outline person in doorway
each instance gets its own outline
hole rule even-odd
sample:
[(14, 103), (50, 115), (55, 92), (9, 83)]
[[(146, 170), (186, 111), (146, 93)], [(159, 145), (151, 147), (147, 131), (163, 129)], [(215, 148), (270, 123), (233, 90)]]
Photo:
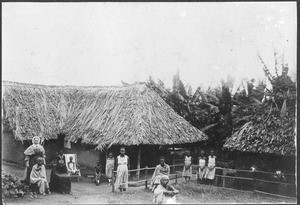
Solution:
[(40, 143), (41, 143), (41, 138), (38, 136), (36, 136), (32, 138), (32, 145), (27, 148), (24, 152), (25, 156), (25, 167), (26, 165), (25, 174), (25, 179), (20, 182), (27, 184), (30, 182), (30, 176), (32, 168), (36, 163), (37, 165), (37, 160), (40, 156), (42, 158), (44, 166), (45, 164), (45, 151), (43, 147)]
[(76, 175), (78, 174), (78, 170), (77, 170), (75, 162), (73, 160), (73, 156), (70, 156), (69, 159), (69, 161), (67, 165), (67, 169), (69, 173)]
[(183, 175), (181, 175), (185, 178), (185, 182), (186, 184), (189, 180), (190, 181), (192, 174), (192, 157), (189, 150), (188, 152), (187, 150), (187, 156), (186, 154), (184, 162)]
[(207, 158), (205, 156), (205, 151), (203, 150), (201, 150), (200, 155), (198, 159), (198, 181), (199, 183), (203, 183), (207, 167)]
[(214, 150), (212, 150), (211, 149), (210, 154), (208, 157), (208, 163), (206, 172), (205, 176), (206, 180), (207, 178), (208, 184), (212, 185), (213, 183), (213, 181), (215, 177), (215, 172), (216, 160), (216, 156), (214, 154)]
[(30, 183), (33, 184), (37, 184), (39, 191), (40, 194), (42, 195), (46, 195), (46, 193), (50, 194), (48, 182), (46, 178), (46, 170), (44, 164), (43, 165), (44, 159), (41, 157), (40, 156), (37, 160), (37, 164), (35, 164), (32, 168), (30, 175)]
[(112, 177), (114, 168), (115, 160), (113, 156), (113, 154), (114, 153), (110, 152), (106, 160), (106, 175), (108, 179), (109, 183), (110, 186), (112, 182)]
[(64, 150), (60, 150), (59, 154), (57, 155), (57, 159), (56, 164), (58, 164), (58, 162), (62, 160), (65, 164), (65, 157), (63, 151)]
[(53, 169), (51, 173), (49, 186), (51, 191), (56, 192), (63, 194), (70, 194), (71, 190), (71, 179), (68, 173), (66, 165), (64, 159), (59, 156), (57, 158), (57, 162)]
[(128, 178), (129, 176), (128, 171), (130, 168), (129, 156), (125, 155), (125, 149), (123, 146), (120, 150), (120, 155), (116, 158), (117, 170), (117, 174), (115, 186), (116, 189), (119, 189), (120, 192), (125, 191), (128, 187)]
[(98, 186), (100, 184), (101, 170), (102, 167), (100, 163), (100, 160), (97, 160), (97, 162), (95, 166), (94, 167), (95, 184)]
[(166, 175), (162, 175), (160, 179), (160, 183), (154, 191), (154, 196), (153, 203), (156, 204), (176, 204), (176, 195), (179, 194), (179, 191), (177, 190), (172, 186), (168, 184), (169, 182), (169, 177)]
[(160, 184), (160, 180), (162, 175), (166, 175), (169, 176), (170, 174), (170, 169), (169, 164), (168, 166), (165, 162), (165, 159), (162, 155), (162, 157), (160, 157), (160, 164), (156, 166), (155, 170), (151, 179), (151, 183), (150, 187), (152, 191), (154, 191), (156, 187)]

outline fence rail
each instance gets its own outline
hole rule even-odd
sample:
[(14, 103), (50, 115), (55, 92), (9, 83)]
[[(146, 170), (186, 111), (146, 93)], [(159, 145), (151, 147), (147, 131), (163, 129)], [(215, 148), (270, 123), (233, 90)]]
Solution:
[[(264, 179), (260, 179), (256, 177), (255, 176), (258, 173), (269, 174), (273, 175), (276, 173), (261, 171), (255, 171), (247, 170), (233, 169), (218, 167), (216, 167), (216, 170), (223, 170), (223, 174), (222, 175), (218, 174), (215, 174), (216, 177), (220, 177), (222, 180), (222, 187), (227, 189), (231, 189), (241, 191), (249, 192), (249, 190), (247, 191), (240, 189), (233, 188), (229, 188), (225, 186), (226, 182), (226, 179), (240, 180), (244, 180), (251, 181), (252, 184), (254, 184), (252, 189), (251, 192), (256, 193), (266, 194), (274, 196), (288, 198), (295, 199), (295, 197), (291, 197), (262, 191), (261, 190), (257, 190), (257, 182), (261, 182), (275, 184), (287, 185), (292, 186), (297, 186), (295, 185), (296, 184), (283, 182), (266, 180)], [(131, 184), (144, 183), (146, 189), (147, 187), (148, 189), (148, 184), (152, 178), (148, 178), (148, 172), (149, 170), (153, 170), (157, 167), (146, 167), (144, 168), (128, 170), (128, 172), (146, 171), (146, 176), (147, 178), (143, 180), (133, 181), (130, 182)], [(249, 177), (231, 176), (226, 175), (226, 171), (241, 172), (245, 172), (254, 174), (254, 175), (253, 177)], [(175, 184), (176, 182), (177, 184), (178, 178), (182, 177), (182, 172), (176, 170), (174, 174), (170, 174), (170, 178), (175, 176)], [(116, 172), (118, 171), (113, 171), (113, 175), (112, 192), (116, 191), (115, 190), (115, 186), (114, 181)], [(182, 167), (184, 166), (183, 162), (182, 164), (169, 165), (170, 168)], [(294, 176), (295, 178), (295, 175), (289, 174), (283, 174), (289, 176)], [(198, 165), (191, 165), (194, 167), (198, 167)]]

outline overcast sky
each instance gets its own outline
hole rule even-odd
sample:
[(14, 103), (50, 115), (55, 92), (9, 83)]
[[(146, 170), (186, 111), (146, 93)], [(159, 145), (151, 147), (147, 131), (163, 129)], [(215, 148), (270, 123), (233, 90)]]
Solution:
[(289, 64), (291, 76), (295, 79), (296, 73), (296, 2), (259, 3), (249, 2), (247, 3), (2, 3), (2, 79), (6, 80), (29, 83), (63, 85), (120, 85), (122, 80), (129, 83), (137, 81), (145, 81), (151, 75), (155, 79), (160, 78), (168, 87), (172, 87), (172, 77), (178, 69), (184, 84), (191, 84), (194, 90), (199, 84), (205, 87), (218, 85), (221, 78), (225, 78), (229, 74), (237, 79), (257, 77), (264, 78), (262, 68), (257, 56), (257, 50), (271, 69), (274, 64), (273, 45), (280, 53), (284, 52), (286, 60)]

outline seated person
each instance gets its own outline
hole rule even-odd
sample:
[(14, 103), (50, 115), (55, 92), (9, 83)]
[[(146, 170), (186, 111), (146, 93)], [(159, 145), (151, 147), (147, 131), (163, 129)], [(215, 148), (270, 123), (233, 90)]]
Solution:
[(101, 169), (102, 167), (100, 163), (100, 160), (97, 160), (97, 164), (94, 166), (94, 170), (95, 180), (96, 185), (99, 185), (100, 183)]
[(57, 156), (56, 164), (57, 162), (57, 165), (59, 160), (63, 160), (64, 164), (65, 162), (65, 157), (63, 153), (63, 150), (60, 150), (59, 154)]
[(153, 203), (156, 204), (175, 204), (176, 202), (176, 197), (175, 195), (179, 194), (179, 191), (174, 188), (173, 186), (169, 185), (168, 186), (169, 181), (169, 177), (165, 175), (162, 175), (160, 179), (160, 183), (154, 191), (154, 196)]
[(67, 168), (68, 172), (72, 174), (77, 175), (79, 172), (77, 169), (75, 162), (74, 163), (73, 158), (71, 155), (69, 158), (69, 163), (68, 161)]
[(44, 164), (43, 165), (44, 159), (41, 157), (40, 156), (37, 160), (37, 164), (35, 164), (32, 168), (30, 175), (30, 183), (33, 184), (37, 184), (39, 191), (40, 194), (42, 195), (46, 195), (46, 193), (50, 194), (49, 187), (46, 177), (46, 172)]
[(150, 186), (153, 192), (154, 190), (160, 183), (160, 179), (162, 175), (166, 175), (169, 176), (170, 172), (170, 166), (165, 163), (165, 159), (164, 157), (160, 157), (160, 164), (156, 166), (155, 170), (151, 179), (151, 186)]
[(53, 169), (51, 173), (49, 186), (51, 191), (56, 192), (63, 194), (70, 194), (71, 188), (71, 180), (66, 167), (64, 160), (58, 157), (58, 159), (56, 165)]

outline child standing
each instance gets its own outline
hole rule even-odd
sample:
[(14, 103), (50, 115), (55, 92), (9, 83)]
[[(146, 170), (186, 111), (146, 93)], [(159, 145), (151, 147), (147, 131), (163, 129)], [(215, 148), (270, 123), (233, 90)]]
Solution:
[(100, 160), (97, 160), (97, 162), (95, 166), (94, 167), (95, 182), (96, 185), (99, 185), (100, 184), (101, 170), (102, 167), (100, 163)]
[(198, 159), (198, 181), (201, 183), (203, 183), (204, 177), (206, 172), (207, 166), (206, 168), (207, 164), (207, 157), (206, 159), (204, 150), (201, 150), (200, 155)]
[(125, 191), (128, 187), (128, 171), (130, 168), (129, 162), (129, 158), (126, 154), (125, 156), (125, 149), (123, 146), (120, 150), (120, 154), (117, 158), (116, 162), (118, 166), (117, 169), (117, 176), (115, 186), (117, 188), (119, 188), (120, 192)]
[(183, 177), (185, 178), (185, 182), (186, 184), (189, 180), (190, 181), (192, 173), (192, 156), (190, 155), (190, 151), (187, 151), (187, 155), (185, 157), (184, 164), (183, 173)]
[(208, 157), (208, 163), (207, 170), (205, 176), (205, 178), (207, 178), (209, 184), (212, 185), (215, 175), (216, 158), (216, 156), (214, 154), (214, 150), (211, 150), (210, 155)]
[(114, 168), (115, 160), (113, 156), (113, 154), (114, 153), (110, 152), (106, 160), (106, 175), (108, 179), (109, 183), (110, 186), (112, 181), (113, 180), (111, 180)]

